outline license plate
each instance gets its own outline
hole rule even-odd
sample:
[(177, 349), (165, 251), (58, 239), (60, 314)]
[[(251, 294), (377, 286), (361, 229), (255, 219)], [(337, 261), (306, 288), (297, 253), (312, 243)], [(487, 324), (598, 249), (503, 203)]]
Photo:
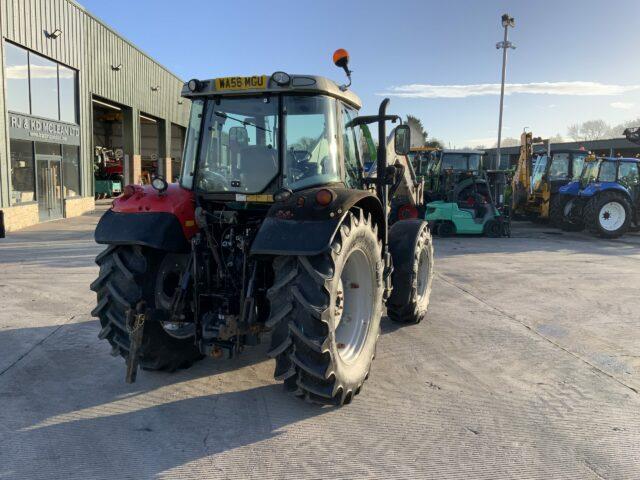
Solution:
[(216, 79), (216, 90), (220, 91), (225, 90), (229, 91), (234, 90), (254, 90), (265, 89), (267, 85), (267, 78), (266, 74), (261, 76), (239, 77), (224, 77)]

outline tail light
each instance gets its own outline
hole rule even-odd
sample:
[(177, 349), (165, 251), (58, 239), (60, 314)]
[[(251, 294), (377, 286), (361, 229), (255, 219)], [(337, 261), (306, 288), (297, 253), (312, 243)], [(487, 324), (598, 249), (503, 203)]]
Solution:
[(327, 189), (320, 189), (316, 194), (315, 199), (317, 204), (324, 207), (329, 205), (334, 199), (334, 195), (333, 192)]

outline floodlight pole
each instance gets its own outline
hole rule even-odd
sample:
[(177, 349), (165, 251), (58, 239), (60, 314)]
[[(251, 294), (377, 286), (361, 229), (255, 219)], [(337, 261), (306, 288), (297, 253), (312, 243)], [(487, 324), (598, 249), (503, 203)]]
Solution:
[(504, 28), (504, 41), (496, 43), (496, 49), (503, 49), (502, 66), (501, 93), (500, 97), (499, 118), (497, 148), (497, 160), (496, 169), (500, 169), (501, 159), (501, 136), (503, 112), (503, 105), (505, 82), (507, 58), (507, 51), (509, 48), (513, 49), (517, 48), (512, 43), (508, 41), (508, 28), (515, 26), (514, 18), (509, 16), (508, 14), (502, 14), (502, 24)]

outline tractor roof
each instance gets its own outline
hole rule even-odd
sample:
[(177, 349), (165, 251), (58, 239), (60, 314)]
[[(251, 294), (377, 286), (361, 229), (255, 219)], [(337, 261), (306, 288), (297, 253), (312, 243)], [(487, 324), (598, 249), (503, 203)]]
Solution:
[[(575, 148), (574, 149), (568, 148), (554, 148), (552, 145), (551, 150), (551, 154), (566, 153), (575, 153), (587, 155), (590, 153), (587, 150)], [(537, 145), (534, 149), (534, 154), (546, 154), (547, 151), (546, 148)]]
[(640, 163), (640, 158), (617, 157), (601, 157), (601, 160), (610, 161), (618, 161), (628, 163)]
[(195, 91), (190, 90), (188, 81), (183, 86), (181, 96), (192, 99), (204, 96), (220, 95), (225, 96), (253, 96), (268, 93), (293, 93), (322, 94), (329, 95), (342, 101), (359, 110), (362, 105), (360, 98), (354, 93), (349, 90), (343, 90), (333, 81), (324, 77), (311, 75), (293, 75), (289, 75), (290, 80), (287, 84), (277, 83), (272, 76), (260, 75), (245, 77), (223, 77), (199, 81), (199, 89)]
[(444, 149), (443, 148), (442, 153), (446, 154), (447, 153), (468, 154), (475, 154), (484, 155), (485, 151), (483, 150), (469, 149)]

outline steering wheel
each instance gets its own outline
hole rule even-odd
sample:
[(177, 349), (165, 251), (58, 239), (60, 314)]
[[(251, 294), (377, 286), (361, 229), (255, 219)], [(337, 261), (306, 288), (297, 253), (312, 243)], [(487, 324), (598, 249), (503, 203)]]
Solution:
[(230, 189), (230, 185), (228, 179), (223, 175), (217, 172), (211, 171), (204, 171), (202, 175), (200, 182), (205, 190), (213, 191), (217, 191), (221, 190), (226, 191)]
[[(316, 163), (309, 162), (310, 155), (309, 152), (305, 152), (301, 160), (299, 158), (295, 150), (292, 147), (289, 152), (293, 159), (294, 163), (289, 169), (294, 181), (297, 181), (301, 179), (317, 173), (317, 165)], [(314, 169), (316, 172), (313, 172)]]

